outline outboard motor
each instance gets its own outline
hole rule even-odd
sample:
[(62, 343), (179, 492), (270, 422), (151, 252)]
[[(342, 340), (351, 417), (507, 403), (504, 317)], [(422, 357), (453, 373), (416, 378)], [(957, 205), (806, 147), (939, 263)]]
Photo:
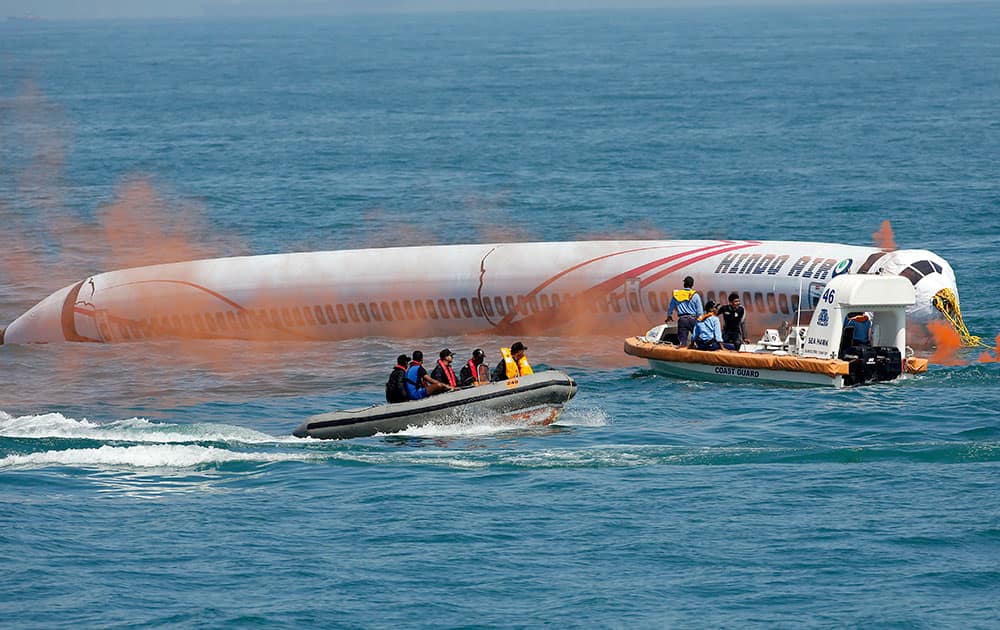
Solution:
[(902, 372), (902, 357), (898, 348), (890, 346), (880, 346), (875, 348), (876, 356), (876, 366), (875, 379), (879, 381), (888, 381), (897, 378)]
[(855, 345), (843, 350), (841, 354), (842, 359), (849, 362), (849, 373), (845, 378), (845, 385), (861, 385), (877, 379), (877, 349), (872, 347), (861, 345)]

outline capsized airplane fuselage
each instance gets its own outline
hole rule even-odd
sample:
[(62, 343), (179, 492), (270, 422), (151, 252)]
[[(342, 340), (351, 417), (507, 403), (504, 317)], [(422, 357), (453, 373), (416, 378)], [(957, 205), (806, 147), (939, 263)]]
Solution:
[(932, 302), (947, 289), (958, 302), (955, 274), (947, 261), (926, 250), (883, 251), (873, 247), (789, 241), (653, 240), (471, 244), (275, 254), (179, 262), (98, 273), (54, 293), (8, 325), (3, 338), (6, 344), (72, 341), (118, 342), (167, 337), (247, 339), (333, 340), (371, 336), (408, 337), (423, 335), (500, 334), (551, 335), (645, 329), (663, 319), (672, 291), (690, 274), (704, 300), (722, 301), (733, 290), (742, 296), (751, 335), (795, 317), (798, 312), (811, 309), (828, 279), (843, 273), (902, 274), (914, 283), (918, 303), (907, 312), (912, 321), (924, 323), (940, 315)]

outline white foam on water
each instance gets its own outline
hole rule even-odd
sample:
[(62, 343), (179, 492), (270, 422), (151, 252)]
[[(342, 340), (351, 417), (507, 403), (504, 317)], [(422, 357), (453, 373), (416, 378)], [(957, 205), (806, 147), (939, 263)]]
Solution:
[(22, 455), (11, 455), (0, 459), (0, 469), (42, 467), (55, 465), (78, 466), (124, 466), (140, 468), (185, 468), (216, 465), (232, 462), (253, 462), (264, 463), (286, 461), (309, 461), (317, 459), (315, 454), (243, 452), (195, 445), (163, 444), (161, 445), (113, 446), (105, 445), (98, 448), (53, 450)]
[(246, 428), (219, 424), (195, 424), (189, 425), (153, 422), (142, 418), (133, 418), (106, 423), (97, 423), (84, 419), (68, 418), (59, 413), (51, 413), (15, 417), (0, 410), (0, 437), (43, 439), (50, 438), (73, 439), (88, 439), (104, 441), (163, 443), (221, 442), (225, 443), (258, 444), (291, 443), (299, 440), (290, 436), (277, 437)]
[(610, 422), (606, 412), (602, 409), (598, 407), (585, 407), (583, 408), (575, 406), (565, 410), (556, 420), (554, 424), (558, 426), (589, 427), (594, 427), (607, 426)]

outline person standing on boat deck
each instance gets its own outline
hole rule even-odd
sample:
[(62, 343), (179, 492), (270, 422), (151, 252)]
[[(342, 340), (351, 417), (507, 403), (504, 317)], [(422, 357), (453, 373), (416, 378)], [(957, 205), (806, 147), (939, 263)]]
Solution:
[(449, 388), (447, 385), (431, 378), (422, 365), (423, 357), (422, 351), (418, 350), (412, 353), (413, 358), (406, 372), (406, 387), (408, 396), (410, 400), (419, 400), (442, 391)]
[(853, 328), (853, 334), (852, 345), (871, 345), (872, 322), (870, 317), (867, 313), (859, 312), (850, 312), (844, 322), (844, 328)]
[(723, 341), (732, 345), (737, 351), (747, 338), (745, 326), (745, 308), (741, 305), (739, 294), (735, 292), (731, 292), (728, 297), (729, 304), (719, 307), (718, 313), (723, 325)]
[(454, 355), (450, 350), (446, 348), (439, 353), (439, 359), (431, 374), (431, 378), (439, 382), (448, 384), (450, 390), (458, 386), (458, 381), (452, 366)]
[(686, 276), (683, 282), (684, 289), (675, 289), (669, 304), (665, 321), (669, 323), (673, 321), (672, 314), (676, 310), (678, 314), (677, 327), (678, 344), (682, 347), (687, 347), (689, 338), (698, 320), (704, 313), (700, 297), (694, 289), (694, 277)]
[(694, 329), (693, 334), (695, 348), (702, 350), (708, 350), (712, 351), (722, 349), (733, 350), (733, 345), (723, 342), (721, 327), (717, 314), (717, 308), (715, 302), (709, 300), (706, 304), (706, 311), (699, 320)]
[(521, 342), (517, 341), (508, 348), (501, 348), (501, 353), (502, 357), (493, 372), (492, 381), (502, 381), (534, 373), (527, 359), (526, 354), (527, 347)]
[(404, 402), (410, 399), (406, 388), (406, 376), (407, 366), (410, 360), (409, 356), (402, 354), (397, 357), (397, 361), (390, 375), (385, 387), (387, 402), (392, 403)]
[(488, 373), (481, 374), (481, 370), (485, 371), (489, 369), (484, 365), (485, 353), (482, 349), (477, 348), (473, 351), (471, 359), (461, 368), (459, 376), (459, 384), (463, 387), (479, 384), (485, 382), (489, 382), (489, 377)]

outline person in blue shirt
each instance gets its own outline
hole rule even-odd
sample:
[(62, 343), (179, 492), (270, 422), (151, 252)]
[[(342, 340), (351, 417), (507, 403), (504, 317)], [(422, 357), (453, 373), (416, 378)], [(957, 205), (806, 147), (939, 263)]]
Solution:
[(689, 338), (698, 320), (703, 314), (702, 302), (697, 292), (693, 289), (694, 283), (693, 277), (687, 275), (683, 282), (684, 288), (674, 290), (667, 312), (665, 321), (669, 323), (673, 321), (672, 313), (676, 310), (678, 314), (677, 329), (678, 344), (682, 347), (687, 347)]
[(405, 386), (410, 400), (419, 400), (451, 388), (446, 384), (438, 381), (430, 377), (426, 370), (422, 365), (423, 357), (422, 351), (417, 350), (412, 353), (412, 359), (405, 373)]
[(871, 319), (866, 313), (860, 312), (852, 312), (845, 318), (844, 327), (853, 329), (853, 334), (852, 345), (871, 345), (871, 333), (872, 323)]
[(705, 306), (706, 312), (700, 319), (695, 326), (693, 334), (694, 342), (694, 347), (700, 350), (708, 350), (713, 351), (722, 349), (733, 350), (734, 346), (728, 343), (724, 343), (722, 333), (721, 326), (717, 314), (717, 305), (712, 301), (708, 301)]

